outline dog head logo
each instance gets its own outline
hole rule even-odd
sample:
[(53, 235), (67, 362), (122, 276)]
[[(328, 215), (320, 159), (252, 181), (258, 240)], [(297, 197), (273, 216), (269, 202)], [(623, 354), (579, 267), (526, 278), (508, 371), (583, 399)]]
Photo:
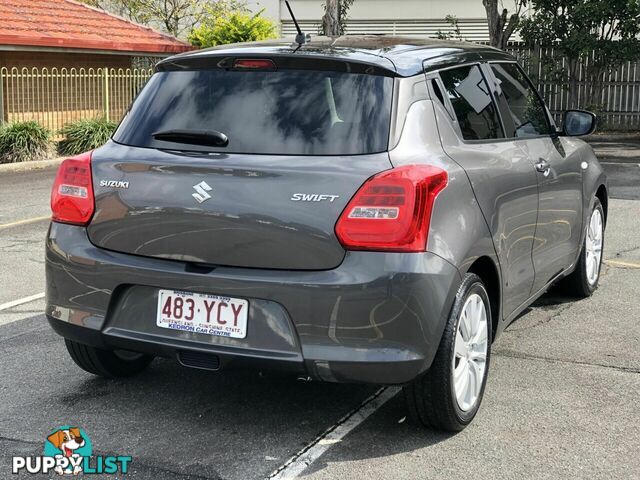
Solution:
[(47, 440), (63, 453), (65, 457), (71, 457), (74, 453), (77, 450), (84, 446), (86, 442), (82, 436), (79, 428), (73, 427), (69, 427), (71, 428), (58, 430), (48, 436)]
[(58, 461), (55, 471), (60, 475), (71, 474), (76, 475), (82, 472), (82, 458), (91, 456), (91, 444), (86, 434), (78, 427), (65, 426), (57, 429), (47, 436), (47, 440), (45, 443), (44, 456), (51, 457), (61, 460), (66, 459), (69, 461)]
[(33, 474), (49, 474), (54, 472), (60, 475), (101, 475), (112, 475), (107, 478), (120, 478), (128, 473), (132, 457), (128, 455), (117, 454), (107, 455), (92, 455), (92, 444), (85, 432), (76, 426), (62, 426), (52, 431), (48, 434), (44, 443), (44, 451), (42, 456), (12, 456), (12, 474), (26, 473)]

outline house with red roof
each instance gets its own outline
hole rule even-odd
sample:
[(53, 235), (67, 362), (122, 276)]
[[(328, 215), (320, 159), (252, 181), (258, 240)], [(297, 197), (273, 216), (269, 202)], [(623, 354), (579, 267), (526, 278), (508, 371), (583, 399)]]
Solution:
[(63, 125), (79, 119), (103, 117), (110, 120), (118, 120), (152, 72), (149, 68), (161, 58), (192, 49), (189, 44), (171, 36), (73, 0), (0, 0), (0, 125), (5, 122), (36, 121), (56, 133)]
[(162, 57), (190, 50), (191, 46), (187, 43), (155, 30), (73, 0), (0, 0), (0, 67), (97, 68), (101, 67), (118, 68), (130, 68), (135, 65), (134, 59), (142, 57)]

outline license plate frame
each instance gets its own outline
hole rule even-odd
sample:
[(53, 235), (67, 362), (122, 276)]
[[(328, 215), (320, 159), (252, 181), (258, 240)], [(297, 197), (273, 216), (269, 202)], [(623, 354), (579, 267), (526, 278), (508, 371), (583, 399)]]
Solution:
[(161, 328), (184, 332), (239, 339), (244, 339), (247, 335), (249, 303), (246, 299), (178, 290), (160, 289), (158, 295), (156, 325)]

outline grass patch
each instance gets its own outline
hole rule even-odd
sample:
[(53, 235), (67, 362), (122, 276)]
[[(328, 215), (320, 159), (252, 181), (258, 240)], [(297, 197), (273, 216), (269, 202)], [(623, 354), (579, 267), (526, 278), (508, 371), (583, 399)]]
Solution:
[(52, 132), (35, 121), (28, 121), (24, 122), (16, 122), (0, 126), (0, 163), (13, 163), (48, 159), (52, 154), (54, 150), (52, 140)]
[(76, 155), (100, 147), (108, 141), (117, 127), (116, 123), (107, 120), (103, 118), (96, 118), (94, 119), (82, 119), (66, 125), (60, 130), (60, 134), (64, 137), (60, 142), (58, 146), (58, 151), (63, 155)]

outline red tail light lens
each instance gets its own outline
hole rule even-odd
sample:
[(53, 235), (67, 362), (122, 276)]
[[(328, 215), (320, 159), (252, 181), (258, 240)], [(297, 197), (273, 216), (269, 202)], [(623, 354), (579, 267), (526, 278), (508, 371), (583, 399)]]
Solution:
[(234, 69), (255, 70), (276, 70), (276, 65), (272, 60), (266, 59), (237, 59), (234, 63)]
[(79, 225), (87, 225), (94, 212), (94, 196), (91, 169), (91, 151), (65, 160), (60, 165), (52, 190), (51, 198), (52, 220), (58, 222)]
[(447, 185), (448, 177), (445, 171), (433, 166), (425, 165), (411, 165), (397, 168), (383, 172), (371, 178), (361, 187), (342, 213), (336, 225), (335, 231), (340, 242), (346, 249), (355, 250), (393, 251), (398, 252), (418, 252), (425, 251), (432, 209), (437, 195)]

